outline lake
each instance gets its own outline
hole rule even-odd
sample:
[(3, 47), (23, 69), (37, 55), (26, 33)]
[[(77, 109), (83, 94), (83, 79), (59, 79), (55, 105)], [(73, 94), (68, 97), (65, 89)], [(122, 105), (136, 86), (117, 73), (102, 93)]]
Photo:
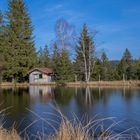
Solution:
[(69, 119), (72, 120), (76, 118), (84, 123), (83, 118), (89, 119), (89, 120), (94, 118), (98, 119), (103, 118), (114, 117), (101, 122), (106, 127), (110, 127), (111, 123), (117, 122), (117, 125), (112, 126), (111, 130), (115, 133), (119, 133), (129, 130), (124, 133), (129, 133), (134, 131), (134, 128), (139, 130), (140, 126), (140, 88), (128, 88), (124, 87), (120, 88), (90, 88), (88, 87), (84, 88), (72, 87), (74, 88), (62, 87), (38, 86), (31, 86), (28, 88), (0, 88), (0, 109), (6, 109), (1, 113), (1, 117), (0, 122), (6, 128), (10, 128), (14, 126), (18, 131), (21, 135), (25, 135), (25, 133), (29, 134), (33, 138), (36, 134), (45, 132), (47, 136), (48, 135), (54, 133), (55, 129), (59, 128), (61, 120), (60, 115), (57, 110), (58, 107), (64, 115)]

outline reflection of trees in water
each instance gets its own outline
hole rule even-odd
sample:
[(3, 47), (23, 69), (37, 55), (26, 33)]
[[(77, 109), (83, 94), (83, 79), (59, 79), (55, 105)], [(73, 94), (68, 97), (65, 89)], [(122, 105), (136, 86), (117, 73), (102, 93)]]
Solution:
[(3, 108), (11, 107), (11, 109), (6, 111), (7, 112), (4, 112), (9, 114), (10, 112), (10, 116), (14, 116), (15, 118), (19, 117), (20, 112), (24, 113), (26, 112), (27, 114), (27, 110), (24, 108), (28, 108), (30, 104), (30, 100), (28, 92), (28, 88), (11, 88), (7, 89), (1, 89), (0, 99), (0, 103), (2, 103), (2, 106), (1, 104), (0, 109), (5, 109)]
[[(36, 93), (33, 92), (31, 97), (32, 101), (33, 102), (37, 102), (38, 99), (41, 102), (46, 103), (50, 101), (52, 100), (50, 99), (54, 99), (56, 102), (57, 103), (61, 105), (68, 105), (73, 97), (75, 98), (77, 103), (80, 107), (87, 108), (91, 106), (100, 102), (101, 103), (105, 106), (107, 105), (108, 101), (109, 100), (111, 96), (120, 95), (122, 95), (127, 101), (131, 100), (134, 95), (131, 90), (132, 89), (126, 88), (119, 88), (121, 89), (115, 88), (100, 88), (102, 87), (97, 88), (83, 87), (84, 88), (77, 87), (73, 88), (63, 87), (58, 87), (54, 88), (48, 89), (43, 89), (43, 91), (38, 88), (38, 90), (36, 89), (32, 91), (35, 91)], [(38, 95), (39, 98), (35, 97), (35, 95)]]
[(75, 89), (74, 88), (60, 87), (56, 87), (54, 90), (54, 97), (56, 102), (61, 105), (65, 105), (69, 104), (75, 92)]
[(10, 113), (10, 116), (19, 117), (19, 114), (22, 113), (26, 113), (30, 112), (26, 110), (26, 108), (30, 109), (30, 106), (35, 104), (38, 103), (43, 103), (47, 104), (52, 98), (53, 94), (50, 92), (52, 92), (51, 88), (42, 88), (43, 86), (42, 87), (38, 87), (34, 88), (33, 89), (29, 87), (30, 88), (15, 88), (1, 89), (0, 92), (0, 103), (2, 103), (2, 105), (0, 107), (1, 110), (8, 107), (11, 107), (11, 109), (6, 111), (5, 113)]
[(134, 94), (132, 92), (131, 88), (126, 87), (128, 88), (124, 87), (123, 88), (121, 92), (122, 92), (122, 97), (124, 97), (127, 102), (130, 102), (134, 96)]
[(109, 96), (111, 96), (110, 92), (111, 93), (112, 93), (111, 91), (107, 91), (100, 88), (101, 87), (97, 88), (94, 88), (86, 87), (84, 88), (78, 88), (77, 90), (77, 94), (75, 94), (75, 97), (77, 101), (78, 105), (84, 108), (88, 108), (93, 105), (99, 102), (103, 102), (104, 105), (106, 105), (109, 98)]
[(123, 89), (121, 91), (123, 99), (124, 97), (127, 102), (131, 102), (135, 96), (136, 98), (139, 97), (140, 97), (140, 93), (139, 95), (140, 91), (139, 89), (133, 89), (129, 87), (123, 87)]
[(140, 101), (140, 88), (139, 88), (135, 90), (136, 94), (136, 97), (139, 98)]

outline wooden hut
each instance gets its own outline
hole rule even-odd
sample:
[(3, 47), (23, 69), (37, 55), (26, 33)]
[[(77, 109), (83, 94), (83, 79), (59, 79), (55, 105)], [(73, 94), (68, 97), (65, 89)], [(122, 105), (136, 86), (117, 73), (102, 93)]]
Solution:
[(53, 78), (52, 78), (54, 74), (52, 69), (48, 68), (35, 68), (29, 71), (29, 83), (32, 84), (47, 84), (51, 83)]

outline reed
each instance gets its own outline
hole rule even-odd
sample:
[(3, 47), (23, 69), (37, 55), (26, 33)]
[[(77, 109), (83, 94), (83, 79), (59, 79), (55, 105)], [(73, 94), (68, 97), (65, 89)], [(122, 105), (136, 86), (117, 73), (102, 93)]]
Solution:
[[(73, 120), (70, 120), (61, 113), (59, 109), (58, 112), (60, 115), (61, 120), (60, 127), (57, 129), (53, 128), (55, 129), (55, 133), (51, 135), (47, 136), (46, 137), (45, 130), (41, 135), (37, 135), (34, 137), (38, 140), (96, 140), (116, 140), (129, 139), (127, 140), (135, 139), (139, 139), (140, 137), (139, 133), (132, 133), (134, 134), (128, 133), (133, 129), (134, 131), (134, 128), (131, 128), (122, 132), (118, 134), (114, 134), (113, 129), (116, 126), (124, 122), (116, 122), (113, 117), (101, 119), (96, 116), (92, 119), (88, 121), (87, 117), (83, 117), (80, 121), (76, 115), (73, 115)], [(19, 133), (14, 129), (8, 130), (4, 129), (2, 125), (0, 128), (0, 140), (30, 140), (30, 136), (26, 135), (23, 137), (20, 136), (22, 133), (26, 131), (26, 129)], [(43, 118), (42, 118), (37, 114), (35, 112), (28, 110), (32, 113), (36, 116), (37, 116), (37, 120), (35, 121), (27, 127), (29, 130), (30, 126), (31, 126), (38, 121), (42, 120), (44, 124), (48, 122)], [(104, 123), (102, 123), (106, 121), (112, 121), (112, 123), (106, 128), (104, 128)], [(50, 115), (54, 115), (56, 114), (52, 114)]]
[(0, 140), (21, 140), (21, 137), (20, 137), (15, 129), (13, 129), (9, 131), (3, 128), (1, 128), (0, 131)]

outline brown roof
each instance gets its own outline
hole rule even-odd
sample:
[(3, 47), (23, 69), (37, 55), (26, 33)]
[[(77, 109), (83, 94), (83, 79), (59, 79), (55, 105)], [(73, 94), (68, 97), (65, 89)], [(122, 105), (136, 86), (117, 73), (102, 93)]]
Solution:
[(49, 68), (35, 68), (31, 70), (30, 69), (29, 74), (33, 72), (34, 71), (39, 71), (45, 74), (53, 74), (53, 70)]

